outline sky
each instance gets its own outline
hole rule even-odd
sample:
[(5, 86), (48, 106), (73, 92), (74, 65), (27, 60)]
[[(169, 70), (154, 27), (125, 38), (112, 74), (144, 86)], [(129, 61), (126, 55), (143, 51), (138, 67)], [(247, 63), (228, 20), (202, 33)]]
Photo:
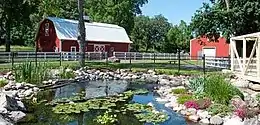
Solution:
[(183, 20), (188, 23), (190, 23), (192, 17), (196, 11), (197, 10), (203, 5), (203, 2), (205, 2), (209, 3), (209, 0), (148, 0), (149, 2), (142, 7), (142, 13), (143, 15), (152, 16), (161, 14), (169, 20), (169, 22), (173, 23), (175, 26), (175, 24), (179, 24), (181, 20)]

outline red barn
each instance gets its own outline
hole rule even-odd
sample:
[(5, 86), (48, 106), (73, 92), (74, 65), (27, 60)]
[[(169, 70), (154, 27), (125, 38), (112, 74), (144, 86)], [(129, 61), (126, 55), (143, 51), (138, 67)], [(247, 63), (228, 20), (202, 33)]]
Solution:
[(191, 40), (190, 43), (190, 55), (192, 59), (196, 59), (204, 54), (208, 57), (228, 57), (229, 55), (229, 44), (227, 43), (225, 38), (221, 37), (219, 38), (217, 42), (208, 42), (208, 39), (204, 37), (199, 39), (196, 38)]
[[(36, 43), (38, 51), (43, 52), (79, 52), (79, 46), (77, 41), (78, 31), (78, 20), (72, 20), (53, 17), (48, 17), (40, 23), (38, 32), (36, 38)], [(127, 52), (131, 43), (132, 43), (129, 38), (124, 28), (117, 25), (101, 23), (86, 21), (85, 23), (86, 35), (86, 39), (87, 43), (86, 50), (88, 52), (107, 52), (112, 51), (123, 52)]]

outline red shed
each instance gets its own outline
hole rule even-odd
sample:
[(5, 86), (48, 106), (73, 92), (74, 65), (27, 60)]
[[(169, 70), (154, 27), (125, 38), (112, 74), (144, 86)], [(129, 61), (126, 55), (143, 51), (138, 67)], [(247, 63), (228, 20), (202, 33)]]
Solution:
[[(38, 32), (36, 38), (36, 43), (39, 51), (44, 52), (79, 52), (79, 46), (77, 41), (78, 27), (78, 20), (72, 20), (53, 17), (48, 17), (40, 23)], [(85, 22), (86, 34), (86, 39), (87, 43), (86, 50), (88, 52), (106, 52), (111, 51), (123, 52), (127, 52), (131, 43), (132, 43), (129, 38), (124, 28), (117, 25), (101, 23), (91, 22)]]
[(204, 54), (208, 57), (228, 57), (229, 55), (229, 45), (224, 37), (220, 37), (217, 42), (208, 42), (208, 39), (204, 37), (200, 38), (196, 38), (191, 40), (190, 43), (190, 54), (192, 59), (196, 59)]

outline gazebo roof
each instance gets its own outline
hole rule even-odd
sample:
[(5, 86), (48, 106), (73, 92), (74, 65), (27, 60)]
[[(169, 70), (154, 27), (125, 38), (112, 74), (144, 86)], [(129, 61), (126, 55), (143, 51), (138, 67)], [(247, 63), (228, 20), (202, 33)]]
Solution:
[(253, 38), (260, 37), (260, 32), (256, 32), (256, 33), (247, 34), (239, 36), (232, 37), (231, 40), (240, 40)]

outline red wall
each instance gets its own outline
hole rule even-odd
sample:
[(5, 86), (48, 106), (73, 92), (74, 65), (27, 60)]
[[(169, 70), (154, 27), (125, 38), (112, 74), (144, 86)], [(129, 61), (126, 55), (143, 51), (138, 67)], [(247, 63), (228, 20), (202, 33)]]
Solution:
[[(190, 54), (192, 58), (193, 59), (197, 59), (199, 55), (198, 54), (199, 50), (200, 51), (202, 52), (202, 48), (204, 47), (207, 48), (205, 47), (212, 48), (216, 48), (216, 57), (228, 57), (229, 55), (229, 45), (230, 44), (226, 43), (226, 39), (222, 37), (220, 38), (219, 38), (218, 42), (209, 42), (208, 43), (207, 38), (205, 38), (195, 39), (191, 40), (190, 45), (191, 49), (190, 47)], [(201, 46), (200, 41), (201, 39), (202, 43), (203, 43)]]
[[(57, 47), (60, 51), (60, 41), (57, 37), (53, 23), (50, 20), (46, 19), (40, 23), (40, 24), (36, 39), (36, 44), (38, 48), (38, 51), (45, 52), (53, 52), (56, 50), (53, 48)], [(125, 43), (107, 42), (100, 42), (88, 41), (87, 52), (94, 52), (94, 44), (105, 44), (105, 51), (108, 52), (112, 46), (113, 48), (114, 46), (114, 51), (117, 52), (128, 52), (129, 47), (129, 43)], [(62, 51), (70, 51), (71, 47), (72, 46), (76, 46), (77, 51), (79, 51), (79, 47), (77, 41), (75, 40), (63, 40), (62, 43)], [(48, 23), (49, 23), (49, 36), (45, 36), (45, 24)]]
[[(38, 48), (38, 51), (47, 52), (53, 52), (55, 51), (54, 48), (59, 46), (59, 40), (57, 38), (55, 30), (53, 23), (49, 20), (45, 19), (47, 20), (42, 21), (40, 24), (38, 32), (36, 39), (36, 43)], [(49, 23), (49, 36), (45, 36), (45, 24), (48, 23)]]
[[(104, 44), (105, 46), (105, 51), (108, 52), (112, 46), (113, 48), (114, 46), (114, 51), (117, 52), (128, 52), (129, 44), (127, 43), (121, 43), (105, 42), (98, 42), (88, 41), (87, 50), (85, 51), (90, 52), (94, 52), (94, 44)], [(76, 46), (77, 51), (79, 51), (79, 46), (77, 42), (78, 41), (72, 40), (65, 40), (63, 41), (62, 42), (62, 51), (70, 51), (71, 47), (72, 46)]]

